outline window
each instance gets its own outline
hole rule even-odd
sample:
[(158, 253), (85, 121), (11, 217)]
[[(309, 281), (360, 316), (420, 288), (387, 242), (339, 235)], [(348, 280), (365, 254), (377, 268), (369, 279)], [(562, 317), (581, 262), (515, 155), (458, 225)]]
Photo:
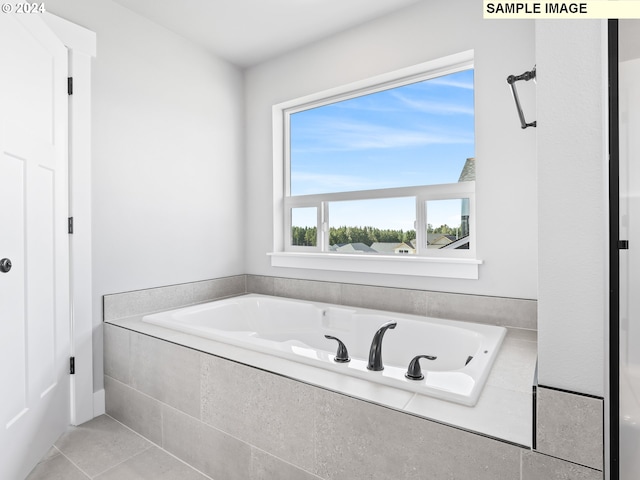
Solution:
[(274, 168), (283, 172), (283, 184), (276, 186), (276, 219), (283, 220), (277, 228), (275, 253), (313, 254), (313, 258), (332, 258), (333, 264), (341, 258), (353, 261), (355, 257), (373, 259), (470, 259), (478, 272), (475, 257), (475, 127), (473, 65), (472, 52), (467, 52), (350, 86), (274, 106)]

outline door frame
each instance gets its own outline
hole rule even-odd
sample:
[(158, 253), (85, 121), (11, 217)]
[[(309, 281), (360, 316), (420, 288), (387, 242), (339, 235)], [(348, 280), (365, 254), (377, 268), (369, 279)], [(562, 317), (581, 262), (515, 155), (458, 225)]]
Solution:
[(619, 104), (618, 64), (619, 60), (618, 49), (618, 20), (612, 18), (608, 23), (608, 36), (609, 116), (608, 120), (609, 132), (609, 271), (609, 310), (609, 451), (609, 480), (618, 480), (620, 472), (619, 455), (619, 420), (620, 330), (620, 302), (619, 217)]
[(69, 236), (70, 278), (71, 354), (75, 359), (75, 373), (71, 375), (70, 388), (70, 420), (72, 425), (78, 425), (104, 413), (104, 397), (99, 393), (94, 395), (93, 374), (93, 311), (91, 233), (91, 64), (96, 55), (96, 33), (49, 13), (44, 13), (41, 18), (67, 48), (69, 55), (69, 77), (73, 78), (73, 91), (69, 103), (69, 216), (74, 218), (73, 234)]

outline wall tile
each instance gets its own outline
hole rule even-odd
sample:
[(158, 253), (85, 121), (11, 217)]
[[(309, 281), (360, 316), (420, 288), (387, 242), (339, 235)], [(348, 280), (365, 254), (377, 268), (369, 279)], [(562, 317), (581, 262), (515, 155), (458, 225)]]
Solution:
[(410, 314), (425, 315), (427, 311), (427, 297), (425, 291), (362, 285), (342, 284), (340, 304), (364, 308), (377, 309)]
[(564, 392), (538, 386), (537, 393), (537, 450), (542, 453), (600, 470), (603, 468), (603, 400), (586, 396)]
[(438, 317), (526, 329), (537, 329), (537, 301), (531, 300), (449, 293), (435, 292), (427, 292), (427, 316)]
[(234, 480), (247, 480), (250, 476), (251, 454), (251, 447), (247, 444), (168, 406), (163, 406), (163, 440), (162, 447), (195, 468), (215, 479)]
[(316, 474), (328, 480), (348, 478), (352, 480), (395, 479), (411, 480), (427, 478), (457, 480), (520, 480), (520, 449), (514, 446), (452, 428), (334, 393), (318, 390), (316, 416), (317, 433), (316, 446)]
[(266, 276), (251, 275), (247, 275), (247, 293), (254, 293), (266, 295), (274, 295), (274, 277)]
[(564, 480), (603, 480), (603, 472), (596, 470), (530, 451), (522, 450), (522, 480), (539, 480), (543, 479)]
[(203, 358), (202, 373), (202, 417), (203, 421), (286, 461), (307, 469), (313, 468), (314, 416), (314, 387), (270, 373), (207, 355)]
[(161, 432), (161, 404), (156, 400), (133, 389), (106, 375), (104, 376), (105, 385), (105, 392), (106, 410), (107, 414), (124, 424), (153, 442), (159, 445), (162, 441)]
[(116, 379), (126, 384), (130, 384), (131, 379), (130, 372), (130, 332), (129, 330), (105, 323), (103, 326), (104, 342), (104, 374)]
[(108, 295), (104, 295), (104, 320), (106, 321), (163, 310), (191, 304), (192, 284), (181, 284)]
[(107, 295), (103, 296), (104, 320), (107, 321), (154, 312), (171, 309), (224, 297), (246, 293), (246, 275), (227, 277), (197, 282), (188, 283)]
[(482, 296), (341, 283), (255, 275), (239, 275), (229, 277), (109, 295), (104, 296), (104, 317), (106, 321), (194, 304), (249, 292), (344, 305), (453, 319), (535, 330), (537, 326), (537, 302), (532, 300)]
[(298, 299), (303, 300), (337, 304), (340, 303), (341, 287), (340, 283), (305, 280), (276, 277), (274, 279), (274, 295), (278, 296)]
[(140, 391), (195, 417), (200, 418), (200, 352), (148, 336), (131, 332), (131, 386)]
[(198, 303), (246, 293), (246, 275), (240, 275), (236, 276), (191, 283), (192, 289), (190, 303)]

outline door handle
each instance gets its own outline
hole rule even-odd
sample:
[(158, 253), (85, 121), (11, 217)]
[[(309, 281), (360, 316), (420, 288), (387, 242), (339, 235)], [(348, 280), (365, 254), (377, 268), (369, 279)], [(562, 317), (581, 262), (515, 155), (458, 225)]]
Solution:
[(9, 272), (11, 270), (12, 266), (11, 260), (7, 258), (3, 258), (0, 262), (0, 272), (5, 273)]

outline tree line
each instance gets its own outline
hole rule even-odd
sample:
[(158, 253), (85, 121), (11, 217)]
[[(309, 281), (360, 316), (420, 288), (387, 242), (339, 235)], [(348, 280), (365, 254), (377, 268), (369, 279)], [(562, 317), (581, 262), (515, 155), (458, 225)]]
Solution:
[[(375, 242), (388, 243), (408, 243), (416, 239), (416, 233), (414, 229), (405, 231), (401, 229), (384, 229), (368, 226), (363, 227), (357, 226), (342, 226), (338, 227), (331, 227), (329, 231), (329, 245), (337, 245), (353, 243), (362, 243), (370, 247)], [(301, 246), (316, 246), (317, 238), (317, 226), (310, 227), (292, 226), (292, 245)], [(436, 233), (448, 235), (455, 235), (458, 229), (444, 225), (435, 228), (429, 223), (426, 231), (429, 233)]]

